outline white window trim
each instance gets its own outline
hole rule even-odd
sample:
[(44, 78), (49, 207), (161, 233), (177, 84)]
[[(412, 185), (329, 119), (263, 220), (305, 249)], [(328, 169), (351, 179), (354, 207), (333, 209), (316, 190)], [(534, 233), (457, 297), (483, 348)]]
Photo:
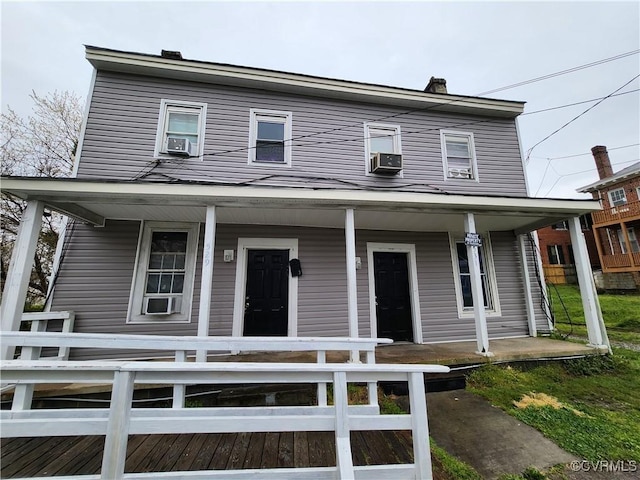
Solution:
[[(261, 166), (271, 168), (290, 168), (292, 164), (292, 112), (260, 109), (250, 109), (250, 123), (248, 153), (248, 165)], [(264, 162), (256, 161), (257, 123), (259, 119), (269, 121), (279, 122), (284, 124), (284, 162), (280, 163), (274, 162)]]
[[(451, 130), (440, 130), (441, 149), (443, 168), (443, 176), (445, 181), (453, 181), (474, 182), (479, 183), (479, 175), (477, 163), (477, 156), (475, 147), (474, 134), (471, 132), (467, 132)], [(446, 135), (463, 136), (468, 138), (469, 146), (471, 153), (471, 165), (473, 176), (474, 177), (469, 179), (457, 178), (448, 177), (448, 159), (446, 145)]]
[(198, 158), (202, 161), (205, 142), (205, 131), (207, 111), (207, 104), (195, 102), (178, 100), (161, 99), (160, 106), (159, 116), (156, 135), (156, 142), (154, 152), (154, 158), (169, 158), (174, 159), (181, 158), (174, 155), (169, 155), (164, 149), (165, 129), (168, 117), (167, 112), (172, 107), (199, 110), (198, 143), (195, 155), (188, 158)]
[[(627, 248), (626, 239), (623, 232), (622, 228), (617, 228), (616, 233), (618, 238), (618, 242), (621, 250), (621, 253), (625, 255), (629, 253), (629, 251)], [(627, 230), (627, 234), (630, 243), (629, 247), (632, 253), (637, 253), (633, 248), (634, 241), (638, 246), (638, 240), (636, 235), (634, 227), (628, 225)]]
[(555, 252), (555, 256), (558, 261), (558, 263), (552, 263), (552, 259), (550, 255), (549, 254), (549, 250), (547, 253), (549, 257), (549, 265), (564, 265), (564, 263), (560, 263), (561, 257), (561, 256), (564, 257), (564, 253), (561, 254), (562, 245), (558, 244), (552, 244), (547, 246), (549, 247), (547, 248), (552, 248)]
[[(627, 198), (625, 190), (621, 186), (621, 188), (612, 189), (607, 192), (609, 200), (610, 206), (611, 208), (615, 208), (623, 205), (627, 203)], [(623, 204), (615, 205), (614, 206), (614, 202), (612, 194), (614, 192), (619, 192), (617, 191), (622, 191), (624, 202)]]
[[(198, 223), (163, 222), (141, 221), (135, 264), (131, 286), (127, 317), (127, 324), (152, 323), (190, 323), (192, 310), (196, 260), (200, 229)], [(145, 315), (141, 313), (143, 304), (146, 273), (150, 251), (151, 241), (151, 236), (154, 231), (188, 231), (188, 236), (185, 266), (185, 277), (181, 312), (169, 315)]]
[[(370, 149), (370, 129), (376, 129), (393, 131), (393, 142), (394, 152), (384, 152), (387, 153), (402, 154), (401, 133), (401, 127), (398, 125), (369, 122), (365, 122), (364, 126), (365, 162), (364, 167), (366, 176), (378, 176), (371, 172), (371, 157), (372, 153)], [(396, 176), (397, 177), (403, 178), (404, 168)]]
[(369, 300), (370, 320), (371, 338), (377, 338), (377, 314), (375, 298), (375, 289), (374, 252), (382, 252), (405, 253), (408, 255), (407, 262), (410, 287), (410, 295), (412, 319), (414, 343), (419, 344), (423, 344), (423, 338), (419, 291), (417, 275), (417, 266), (415, 244), (379, 243), (367, 242), (367, 257)]
[[(275, 249), (288, 250), (290, 260), (298, 257), (298, 238), (238, 238), (235, 287), (234, 307), (233, 312), (232, 335), (238, 337), (243, 336), (244, 322), (244, 314), (246, 291), (247, 263), (248, 259), (247, 251), (251, 249)], [(293, 277), (289, 274), (288, 287), (288, 337), (296, 337), (298, 328), (298, 277)]]
[[(482, 233), (483, 245), (483, 254), (485, 269), (490, 270), (484, 274), (488, 276), (493, 303), (493, 309), (485, 309), (485, 315), (488, 317), (497, 317), (501, 316), (501, 309), (498, 291), (496, 274), (490, 236), (489, 232)], [(453, 233), (449, 232), (449, 239), (451, 259), (453, 268), (455, 289), (458, 313), (458, 318), (474, 318), (473, 308), (464, 309), (464, 304), (460, 279), (460, 274), (456, 247), (456, 243), (461, 241), (464, 237), (464, 233)]]

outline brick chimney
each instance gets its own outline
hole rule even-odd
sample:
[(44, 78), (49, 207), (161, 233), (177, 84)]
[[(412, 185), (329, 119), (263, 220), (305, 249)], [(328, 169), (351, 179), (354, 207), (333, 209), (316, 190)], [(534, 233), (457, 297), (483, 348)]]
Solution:
[(591, 150), (595, 161), (600, 179), (604, 179), (613, 175), (613, 172), (608, 154), (606, 146), (594, 146)]
[(430, 93), (447, 94), (446, 80), (443, 78), (436, 78), (432, 76), (427, 86), (425, 87), (424, 92)]

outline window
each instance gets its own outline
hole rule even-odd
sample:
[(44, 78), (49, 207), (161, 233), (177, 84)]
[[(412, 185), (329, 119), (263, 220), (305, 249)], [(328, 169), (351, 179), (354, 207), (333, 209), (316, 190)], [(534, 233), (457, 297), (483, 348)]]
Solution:
[(372, 159), (376, 153), (401, 154), (401, 137), (400, 126), (396, 125), (390, 125), (369, 123), (365, 123), (364, 127), (365, 143), (365, 163), (366, 173), (369, 174), (372, 169)]
[(582, 230), (590, 230), (593, 224), (592, 218), (590, 214), (580, 216), (579, 219)]
[(471, 133), (448, 131), (441, 131), (441, 144), (445, 179), (467, 179), (478, 180), (477, 167), (473, 134)]
[[(631, 246), (631, 252), (635, 253), (640, 252), (640, 245), (636, 236), (635, 231), (633, 227), (628, 227), (627, 232)], [(624, 236), (622, 229), (618, 229), (617, 234), (622, 254), (627, 254), (628, 251)]]
[(549, 260), (549, 264), (554, 265), (564, 265), (565, 261), (562, 246), (560, 245), (548, 245), (547, 248), (548, 256)]
[[(473, 315), (473, 302), (471, 286), (471, 277), (467, 252), (467, 248), (463, 240), (459, 239), (454, 240), (450, 238), (452, 249), (452, 255), (454, 270), (454, 274), (457, 278), (455, 283), (458, 306), (459, 316), (469, 316)], [(497, 293), (497, 289), (490, 243), (488, 235), (483, 236), (483, 246), (478, 248), (480, 263), (480, 271), (482, 282), (482, 292), (485, 309), (488, 313), (499, 315), (499, 303)]]
[(204, 130), (206, 114), (206, 104), (190, 102), (166, 100), (164, 98), (161, 102), (155, 152), (155, 156), (177, 151), (170, 146), (176, 145), (176, 140), (187, 140), (188, 144), (184, 143), (179, 145), (185, 147), (185, 156), (201, 156), (203, 152), (204, 138)]
[(279, 112), (275, 111), (250, 109), (250, 114), (251, 118), (249, 146), (249, 164), (279, 165), (290, 166), (291, 162), (292, 114), (289, 112)]
[(612, 207), (619, 206), (627, 203), (625, 192), (623, 188), (612, 190), (608, 192), (610, 203)]
[(563, 221), (556, 224), (552, 225), (552, 229), (557, 230), (568, 230), (568, 225), (567, 221)]
[(145, 222), (142, 228), (129, 308), (128, 321), (134, 323), (159, 321), (163, 322), (172, 321), (186, 322), (190, 321), (192, 295), (195, 271), (197, 240), (199, 229), (198, 224), (163, 222)]

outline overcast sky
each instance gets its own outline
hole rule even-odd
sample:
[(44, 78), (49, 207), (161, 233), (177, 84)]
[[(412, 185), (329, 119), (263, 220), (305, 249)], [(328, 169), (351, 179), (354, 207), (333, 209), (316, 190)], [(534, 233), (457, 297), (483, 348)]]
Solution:
[[(473, 95), (634, 51), (633, 55), (545, 80), (491, 94), (489, 97), (527, 101), (525, 113), (607, 96), (631, 80), (619, 93), (639, 89), (640, 60), (640, 2), (374, 2), (67, 2), (1, 2), (2, 57), (2, 112), (8, 105), (23, 115), (29, 114), (31, 89), (40, 94), (68, 89), (86, 98), (93, 69), (84, 58), (84, 45), (155, 54), (164, 49), (181, 51), (184, 58), (264, 68), (422, 90), (431, 76), (445, 77), (449, 93)], [(640, 160), (640, 91), (609, 98), (532, 150), (527, 167), (531, 196), (585, 198), (574, 190), (598, 179), (590, 149), (598, 144), (608, 146), (615, 172)], [(524, 152), (595, 103), (591, 102), (520, 117), (519, 124)]]

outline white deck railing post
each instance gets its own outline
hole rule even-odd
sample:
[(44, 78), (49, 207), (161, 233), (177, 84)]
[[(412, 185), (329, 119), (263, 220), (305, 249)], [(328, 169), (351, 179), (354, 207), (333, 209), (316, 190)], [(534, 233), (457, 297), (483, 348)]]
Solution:
[[(198, 337), (209, 337), (210, 318), (213, 278), (216, 224), (216, 207), (212, 205), (207, 206), (206, 214), (205, 235), (203, 249), (199, 311), (198, 322)], [(207, 352), (199, 349), (196, 353), (196, 361), (204, 363), (207, 359)]]
[[(346, 253), (347, 280), (349, 336), (355, 338), (359, 338), (358, 319), (357, 294), (356, 250), (354, 208), (347, 208), (345, 215), (345, 231)], [(351, 350), (351, 362), (360, 362), (358, 350)]]
[[(378, 401), (377, 382), (369, 382), (368, 385), (368, 394), (369, 404), (373, 406), (378, 406)], [(375, 364), (375, 352), (371, 351), (366, 351), (366, 364)]]
[(101, 475), (101, 480), (118, 480), (123, 477), (125, 468), (126, 454), (134, 387), (134, 372), (116, 370), (114, 374), (114, 381), (104, 448)]
[(348, 397), (346, 376), (345, 372), (338, 371), (333, 374), (333, 381), (335, 416), (336, 460), (338, 471), (338, 479), (343, 480), (354, 479), (354, 472), (350, 438), (350, 429), (348, 413)]
[[(181, 384), (175, 383), (173, 389), (173, 395), (172, 408), (184, 408), (185, 402), (186, 384)], [(186, 355), (186, 351), (182, 350), (175, 351), (175, 362), (186, 362), (187, 357)]]
[(409, 391), (411, 414), (413, 443), (415, 472), (415, 478), (428, 480), (432, 480), (432, 468), (430, 452), (428, 421), (426, 399), (426, 394), (424, 384), (424, 374), (419, 372), (413, 372), (408, 374), (409, 378)]
[[(318, 406), (327, 406), (327, 386), (326, 382), (318, 382), (317, 388)], [(326, 352), (322, 350), (317, 350), (317, 363), (322, 364), (326, 363)]]

